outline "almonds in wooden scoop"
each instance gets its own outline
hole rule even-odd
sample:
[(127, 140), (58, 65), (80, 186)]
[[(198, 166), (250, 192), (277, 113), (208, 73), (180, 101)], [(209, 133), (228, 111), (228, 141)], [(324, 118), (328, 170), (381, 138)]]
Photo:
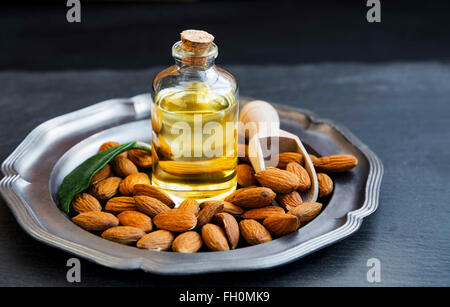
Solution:
[(289, 193), (297, 189), (300, 185), (300, 179), (294, 174), (290, 172), (276, 168), (268, 168), (255, 174), (256, 178), (260, 184), (271, 189), (276, 192), (283, 193)]
[(299, 178), (300, 182), (298, 189), (300, 192), (304, 192), (309, 190), (311, 187), (311, 180), (307, 171), (304, 167), (299, 164), (295, 162), (289, 162), (286, 167), (286, 171), (293, 173)]
[(295, 162), (299, 164), (303, 164), (303, 157), (301, 154), (294, 152), (283, 152), (278, 155), (278, 163), (277, 167), (282, 169), (286, 168), (287, 164), (290, 162)]

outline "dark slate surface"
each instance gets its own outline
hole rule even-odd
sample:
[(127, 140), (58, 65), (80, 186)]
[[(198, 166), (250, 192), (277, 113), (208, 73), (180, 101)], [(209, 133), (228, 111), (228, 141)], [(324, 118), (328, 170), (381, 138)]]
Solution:
[[(291, 66), (235, 66), (227, 67), (240, 81), (241, 95), (252, 96), (278, 103), (310, 109), (320, 115), (344, 124), (377, 153), (384, 163), (385, 171), (378, 212), (366, 219), (358, 232), (345, 240), (298, 261), (278, 268), (255, 272), (216, 274), (200, 276), (172, 277), (159, 276), (136, 271), (119, 271), (99, 266), (82, 260), (82, 285), (96, 286), (123, 285), (168, 286), (209, 285), (272, 286), (372, 286), (366, 281), (367, 259), (375, 257), (381, 260), (382, 285), (450, 285), (450, 200), (450, 73), (450, 64), (432, 63), (397, 64), (330, 64)], [(112, 97), (126, 97), (148, 91), (151, 80), (158, 69), (140, 71), (107, 71), (46, 73), (0, 72), (1, 95), (0, 100), (0, 160), (4, 160), (35, 126), (51, 118)], [(65, 263), (71, 255), (37, 242), (23, 232), (0, 198), (0, 286), (67, 286)]]

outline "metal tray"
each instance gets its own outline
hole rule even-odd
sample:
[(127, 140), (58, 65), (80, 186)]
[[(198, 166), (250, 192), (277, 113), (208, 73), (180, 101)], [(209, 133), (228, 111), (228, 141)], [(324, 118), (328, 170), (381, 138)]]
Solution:
[[(33, 237), (40, 241), (105, 266), (121, 269), (137, 269), (160, 274), (190, 274), (223, 271), (235, 271), (261, 269), (288, 263), (347, 237), (359, 228), (363, 218), (376, 210), (383, 167), (376, 155), (347, 129), (331, 121), (323, 119), (306, 110), (276, 106), (280, 115), (282, 128), (299, 136), (311, 151), (323, 155), (346, 153), (354, 154), (359, 160), (359, 166), (350, 172), (334, 176), (335, 190), (321, 214), (299, 231), (264, 244), (223, 252), (205, 252), (193, 254), (185, 254), (142, 250), (108, 241), (86, 231), (72, 223), (64, 213), (60, 211), (55, 202), (57, 188), (66, 174), (95, 152), (102, 143), (111, 140), (122, 142), (134, 140), (150, 141), (150, 95), (140, 95), (127, 99), (112, 99), (50, 120), (35, 128), (2, 164), (2, 170), (5, 176), (0, 183), (0, 191), (22, 228)], [(241, 105), (249, 100), (241, 97)]]

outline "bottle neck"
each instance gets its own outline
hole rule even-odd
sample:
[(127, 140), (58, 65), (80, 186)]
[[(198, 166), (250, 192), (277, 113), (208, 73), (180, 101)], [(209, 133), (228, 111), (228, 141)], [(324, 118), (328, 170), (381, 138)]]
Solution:
[(182, 69), (188, 72), (198, 72), (207, 70), (214, 66), (216, 58), (218, 54), (218, 47), (213, 42), (209, 49), (202, 53), (197, 53), (184, 51), (181, 47), (181, 40), (173, 45), (172, 50), (172, 55), (178, 68)]

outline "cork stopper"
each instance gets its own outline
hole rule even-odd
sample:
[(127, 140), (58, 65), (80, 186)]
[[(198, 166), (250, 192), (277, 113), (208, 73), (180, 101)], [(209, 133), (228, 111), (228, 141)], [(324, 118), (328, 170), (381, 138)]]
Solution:
[(205, 31), (199, 30), (185, 30), (180, 34), (181, 38), (181, 47), (184, 51), (196, 53), (202, 53), (208, 50), (215, 37)]
[(205, 31), (199, 30), (194, 30), (185, 30), (180, 34), (181, 38), (181, 49), (186, 52), (193, 53), (193, 55), (187, 55), (182, 58), (182, 62), (186, 65), (201, 66), (205, 65), (207, 61), (207, 56), (203, 55), (210, 47), (214, 39), (214, 36)]

